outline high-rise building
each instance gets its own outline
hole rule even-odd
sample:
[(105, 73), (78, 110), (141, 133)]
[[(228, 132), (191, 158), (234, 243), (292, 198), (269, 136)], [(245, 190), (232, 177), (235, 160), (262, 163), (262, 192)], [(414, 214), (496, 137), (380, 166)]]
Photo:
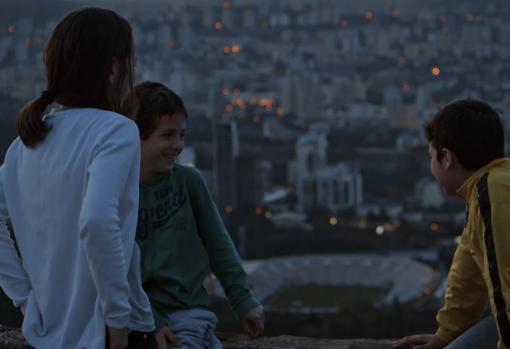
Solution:
[(239, 161), (239, 188), (243, 188), (239, 192), (238, 202), (240, 207), (250, 210), (264, 205), (264, 195), (272, 190), (272, 165), (269, 161), (259, 160), (249, 154), (244, 154), (244, 152)]
[(209, 87), (208, 98), (208, 110), (209, 116), (218, 121), (225, 110), (225, 99), (222, 88), (222, 84), (218, 81), (214, 81)]
[(313, 74), (298, 73), (300, 74), (292, 73), (282, 79), (280, 87), (280, 103), (285, 113), (290, 113), (296, 115), (299, 123), (304, 123), (306, 119), (319, 117), (321, 110), (321, 89), (318, 76)]
[(362, 178), (357, 167), (342, 163), (329, 167), (317, 171), (316, 175), (317, 197), (317, 202), (319, 206), (326, 207), (332, 211), (337, 211), (345, 209), (354, 209), (363, 203), (363, 193)]
[(227, 212), (232, 210), (238, 207), (238, 191), (239, 187), (238, 182), (240, 149), (239, 148), (239, 137), (237, 124), (235, 121), (225, 122), (217, 121), (213, 123), (213, 191), (218, 207)]
[(327, 138), (325, 133), (309, 133), (298, 140), (296, 148), (296, 154), (297, 158), (296, 165), (296, 184), (298, 203), (298, 209), (305, 210), (310, 208), (316, 206), (317, 189), (315, 179), (315, 173), (320, 169), (326, 167), (327, 155)]

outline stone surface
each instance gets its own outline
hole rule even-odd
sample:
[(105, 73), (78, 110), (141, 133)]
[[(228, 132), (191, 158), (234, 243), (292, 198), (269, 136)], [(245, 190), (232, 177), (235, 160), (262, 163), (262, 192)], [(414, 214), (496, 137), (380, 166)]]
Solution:
[[(391, 340), (385, 340), (357, 339), (353, 340), (321, 339), (291, 336), (266, 337), (253, 340), (249, 339), (245, 336), (237, 334), (231, 334), (219, 333), (218, 336), (221, 339), (225, 349), (327, 349), (391, 349)], [(24, 346), (24, 342), (19, 330), (10, 328), (0, 325), (0, 349), (19, 349)]]
[(223, 343), (225, 349), (324, 349), (328, 348), (335, 349), (391, 349), (392, 340), (382, 340), (360, 339), (348, 340), (326, 339), (320, 339), (303, 337), (289, 336), (284, 335), (276, 337), (261, 338), (253, 340), (249, 340), (246, 336), (238, 335), (232, 335), (218, 334)]
[(0, 325), (0, 349), (18, 349), (24, 346), (24, 341), (19, 330), (14, 329), (10, 328)]

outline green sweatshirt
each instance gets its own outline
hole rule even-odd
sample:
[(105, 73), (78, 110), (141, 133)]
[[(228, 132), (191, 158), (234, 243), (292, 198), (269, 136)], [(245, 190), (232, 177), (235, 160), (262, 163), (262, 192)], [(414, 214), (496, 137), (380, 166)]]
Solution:
[(213, 273), (217, 276), (235, 312), (241, 317), (259, 304), (253, 297), (247, 286), (245, 273), (239, 257), (204, 181), (199, 172), (194, 168), (175, 164), (171, 171), (159, 177), (149, 184), (140, 186), (140, 202), (137, 233), (137, 241), (141, 250), (142, 279), (144, 288), (150, 300), (157, 329), (165, 324), (165, 315), (181, 309), (207, 308), (209, 303), (208, 295), (203, 285), (207, 270), (207, 259)]

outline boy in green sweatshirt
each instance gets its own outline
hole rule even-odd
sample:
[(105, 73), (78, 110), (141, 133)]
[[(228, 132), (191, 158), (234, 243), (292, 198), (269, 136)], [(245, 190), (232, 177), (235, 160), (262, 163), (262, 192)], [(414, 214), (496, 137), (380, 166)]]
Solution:
[(186, 348), (221, 348), (221, 344), (213, 333), (217, 323), (215, 315), (208, 310), (208, 295), (203, 285), (206, 274), (208, 261), (212, 271), (218, 278), (234, 310), (239, 317), (244, 331), (252, 338), (262, 333), (264, 325), (264, 314), (262, 306), (255, 300), (247, 286), (246, 275), (238, 255), (203, 179), (197, 169), (176, 164), (175, 160), (183, 149), (186, 127), (187, 111), (180, 97), (162, 84), (154, 82), (144, 82), (136, 85), (130, 100), (138, 105), (134, 118), (140, 131), (141, 147), (140, 201), (137, 234), (137, 241), (141, 250), (142, 259), (141, 263), (143, 287), (149, 297), (156, 325), (158, 348), (165, 349), (170, 345)]

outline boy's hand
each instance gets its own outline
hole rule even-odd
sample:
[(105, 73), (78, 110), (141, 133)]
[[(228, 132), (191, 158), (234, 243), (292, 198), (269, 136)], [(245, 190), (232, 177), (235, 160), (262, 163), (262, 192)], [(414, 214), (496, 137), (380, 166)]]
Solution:
[(127, 328), (123, 328), (119, 329), (108, 327), (107, 330), (108, 331), (109, 349), (123, 349), (127, 348), (128, 344), (128, 330)]
[(254, 338), (262, 334), (264, 327), (264, 311), (262, 306), (258, 304), (258, 306), (250, 310), (246, 315), (242, 317), (241, 322), (243, 330), (250, 338)]
[(156, 338), (157, 346), (158, 349), (167, 349), (167, 344), (169, 344), (174, 347), (180, 347), (181, 345), (174, 333), (167, 326), (163, 326), (156, 334)]
[(414, 335), (405, 337), (392, 344), (393, 348), (402, 349), (443, 349), (447, 344), (441, 340), (434, 335), (430, 334), (423, 334), (421, 335)]

